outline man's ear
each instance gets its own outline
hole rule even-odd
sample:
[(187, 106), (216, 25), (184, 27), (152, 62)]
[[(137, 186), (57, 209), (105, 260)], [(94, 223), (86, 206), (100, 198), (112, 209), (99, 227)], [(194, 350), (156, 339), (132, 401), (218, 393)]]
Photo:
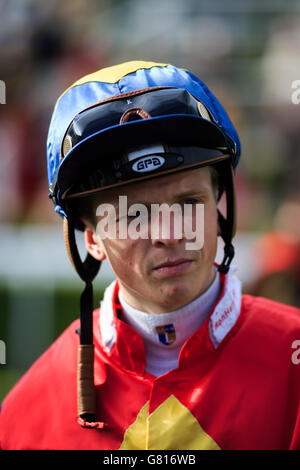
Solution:
[(86, 228), (84, 234), (86, 248), (89, 254), (99, 261), (103, 261), (106, 257), (106, 252), (105, 254), (104, 246), (102, 241), (97, 235), (94, 230), (90, 228)]

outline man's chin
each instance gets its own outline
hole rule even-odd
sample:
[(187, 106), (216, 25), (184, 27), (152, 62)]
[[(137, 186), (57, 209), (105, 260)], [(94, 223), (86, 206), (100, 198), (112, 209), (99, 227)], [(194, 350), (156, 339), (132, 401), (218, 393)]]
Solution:
[(198, 295), (197, 291), (193, 292), (189, 288), (182, 283), (179, 285), (165, 286), (164, 288), (160, 288), (159, 296), (157, 296), (157, 302), (160, 306), (161, 310), (161, 313), (166, 313), (169, 311), (174, 311), (179, 309), (183, 307), (188, 304), (195, 299)]

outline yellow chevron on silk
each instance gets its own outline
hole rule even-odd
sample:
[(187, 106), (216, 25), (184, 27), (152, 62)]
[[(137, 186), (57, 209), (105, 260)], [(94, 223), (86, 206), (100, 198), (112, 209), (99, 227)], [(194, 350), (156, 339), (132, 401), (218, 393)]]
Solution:
[(123, 441), (119, 450), (221, 450), (217, 444), (203, 429), (197, 420), (192, 414), (174, 395), (170, 395), (154, 412), (149, 415), (149, 401), (144, 405), (138, 414), (136, 419), (125, 432)]
[(170, 65), (166, 63), (160, 63), (145, 61), (129, 61), (121, 64), (108, 67), (104, 68), (93, 73), (87, 75), (75, 82), (72, 86), (77, 86), (85, 83), (94, 81), (98, 82), (109, 83), (117, 83), (120, 79), (129, 74), (135, 72), (140, 69), (149, 69), (156, 66), (161, 67)]

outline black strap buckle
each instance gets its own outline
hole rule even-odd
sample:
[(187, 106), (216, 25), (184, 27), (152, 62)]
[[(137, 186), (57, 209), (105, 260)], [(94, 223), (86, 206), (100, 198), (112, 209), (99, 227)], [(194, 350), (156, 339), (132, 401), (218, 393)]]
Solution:
[(222, 262), (218, 269), (219, 272), (223, 274), (227, 274), (229, 270), (231, 262), (234, 256), (235, 252), (233, 245), (230, 243), (226, 243), (224, 249), (224, 257)]

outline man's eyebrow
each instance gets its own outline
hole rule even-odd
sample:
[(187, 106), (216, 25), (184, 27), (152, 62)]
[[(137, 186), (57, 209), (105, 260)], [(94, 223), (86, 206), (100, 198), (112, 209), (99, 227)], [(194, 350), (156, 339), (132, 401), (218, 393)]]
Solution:
[[(193, 187), (174, 194), (172, 194), (171, 198), (173, 201), (177, 201), (187, 197), (196, 196), (207, 196), (209, 192), (209, 186), (202, 187)], [(142, 204), (150, 209), (151, 204), (161, 204), (165, 201), (156, 201), (152, 199), (148, 200), (143, 198), (143, 196), (140, 198), (134, 196), (130, 197), (127, 196), (127, 206), (129, 207), (134, 204)], [(115, 200), (114, 204), (117, 209), (119, 206), (119, 200)]]
[(119, 204), (119, 195), (117, 196), (112, 196), (114, 197), (107, 196), (104, 198), (99, 202), (97, 202), (97, 206), (101, 205), (102, 204), (110, 204), (116, 208)]
[(198, 196), (207, 195), (209, 192), (209, 186), (205, 187), (201, 186), (203, 187), (190, 188), (187, 190), (180, 192), (176, 194), (176, 198), (182, 198), (194, 195), (200, 195)]

